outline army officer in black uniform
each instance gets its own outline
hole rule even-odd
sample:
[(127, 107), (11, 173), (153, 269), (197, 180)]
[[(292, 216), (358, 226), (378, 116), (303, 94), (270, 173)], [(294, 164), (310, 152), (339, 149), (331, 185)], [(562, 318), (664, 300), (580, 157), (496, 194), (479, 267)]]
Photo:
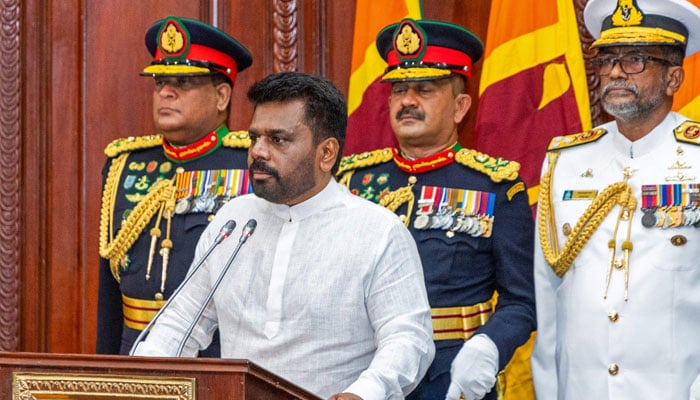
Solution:
[[(482, 42), (463, 27), (438, 21), (407, 19), (382, 29), (375, 42), (380, 54), (389, 63), (382, 80), (393, 85), (389, 101), (390, 122), (400, 146), (344, 157), (338, 176), (356, 194), (381, 204), (396, 212), (416, 239), (423, 266), (429, 300), (432, 308), (436, 356), (425, 378), (408, 399), (495, 399), (496, 376), (507, 364), (516, 348), (525, 342), (535, 328), (532, 258), (533, 252), (533, 221), (524, 185), (518, 176), (519, 164), (460, 147), (458, 140), (458, 125), (471, 107), (471, 97), (465, 93), (466, 80), (470, 77), (472, 66), (483, 54)], [(497, 307), (491, 303), (495, 291), (499, 294)]]
[[(146, 47), (153, 57), (152, 63), (144, 69), (142, 75), (154, 77), (153, 116), (157, 134), (115, 140), (104, 150), (108, 158), (103, 170), (103, 189), (99, 237), (100, 270), (98, 309), (97, 353), (128, 354), (135, 339), (181, 282), (193, 260), (195, 245), (216, 210), (228, 199), (252, 191), (246, 170), (249, 139), (246, 132), (230, 132), (226, 125), (229, 115), (232, 89), (237, 74), (252, 64), (252, 58), (248, 50), (227, 34), (211, 26), (192, 19), (169, 17), (154, 23), (148, 30), (145, 37)], [(207, 356), (220, 356), (217, 340), (201, 354)]]

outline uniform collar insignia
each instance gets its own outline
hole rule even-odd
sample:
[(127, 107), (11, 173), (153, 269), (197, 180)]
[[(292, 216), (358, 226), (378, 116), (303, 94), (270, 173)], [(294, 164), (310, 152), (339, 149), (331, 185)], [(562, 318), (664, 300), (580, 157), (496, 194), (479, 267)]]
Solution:
[(460, 143), (455, 143), (454, 145), (438, 153), (423, 158), (412, 160), (402, 157), (397, 149), (392, 149), (394, 161), (401, 170), (408, 173), (421, 173), (437, 169), (446, 166), (454, 161), (456, 152), (461, 149)]
[(185, 162), (193, 160), (209, 154), (219, 147), (221, 146), (222, 139), (228, 132), (228, 128), (224, 125), (223, 125), (215, 131), (211, 132), (196, 142), (182, 147), (177, 148), (171, 145), (163, 137), (163, 146), (164, 152), (167, 158), (174, 162)]

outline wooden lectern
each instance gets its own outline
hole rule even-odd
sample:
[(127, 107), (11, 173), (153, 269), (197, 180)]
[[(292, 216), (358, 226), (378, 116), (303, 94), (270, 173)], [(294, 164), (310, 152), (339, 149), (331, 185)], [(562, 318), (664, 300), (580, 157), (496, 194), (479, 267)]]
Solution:
[(246, 360), (191, 358), (160, 358), (101, 355), (34, 353), (0, 353), (0, 399), (22, 400), (26, 399), (113, 400), (153, 399), (164, 400), (266, 400), (282, 399), (320, 400), (318, 397)]

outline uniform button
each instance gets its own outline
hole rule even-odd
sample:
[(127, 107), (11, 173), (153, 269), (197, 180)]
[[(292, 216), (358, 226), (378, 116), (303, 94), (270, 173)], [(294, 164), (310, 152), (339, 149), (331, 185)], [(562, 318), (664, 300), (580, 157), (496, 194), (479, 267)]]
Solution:
[(562, 232), (565, 236), (569, 236), (571, 234), (572, 230), (572, 229), (571, 225), (567, 222), (568, 223), (564, 223), (562, 227)]
[(617, 322), (619, 318), (619, 313), (615, 311), (611, 311), (608, 313), (608, 317), (611, 322)]
[(613, 363), (614, 364), (609, 364), (608, 369), (609, 374), (613, 376), (617, 375), (619, 369), (618, 365)]
[(210, 222), (214, 219), (215, 215), (214, 214), (210, 214), (207, 219), (208, 219), (208, 222)]
[(676, 246), (682, 246), (686, 244), (687, 243), (687, 239), (685, 236), (681, 235), (674, 235), (670, 240), (673, 245)]

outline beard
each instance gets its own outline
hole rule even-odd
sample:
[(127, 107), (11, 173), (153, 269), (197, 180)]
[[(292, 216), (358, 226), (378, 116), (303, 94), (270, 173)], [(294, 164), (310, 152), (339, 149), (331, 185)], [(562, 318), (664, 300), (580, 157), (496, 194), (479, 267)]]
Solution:
[[(275, 204), (281, 204), (292, 205), (291, 202), (305, 194), (316, 185), (315, 175), (313, 165), (313, 155), (304, 159), (293, 168), (290, 168), (291, 173), (287, 176), (282, 176), (280, 172), (259, 160), (253, 160), (249, 167), (253, 189), (255, 195)], [(255, 171), (268, 173), (271, 177), (264, 181), (255, 180)]]
[[(664, 103), (666, 82), (662, 75), (657, 83), (656, 90), (645, 98), (639, 98), (639, 88), (635, 85), (622, 80), (610, 81), (602, 90), (601, 102), (604, 109), (607, 113), (617, 119), (624, 121), (633, 121), (643, 119)], [(606, 96), (609, 90), (614, 88), (623, 88), (628, 90), (636, 96), (633, 100), (626, 103), (610, 103), (606, 101)]]

